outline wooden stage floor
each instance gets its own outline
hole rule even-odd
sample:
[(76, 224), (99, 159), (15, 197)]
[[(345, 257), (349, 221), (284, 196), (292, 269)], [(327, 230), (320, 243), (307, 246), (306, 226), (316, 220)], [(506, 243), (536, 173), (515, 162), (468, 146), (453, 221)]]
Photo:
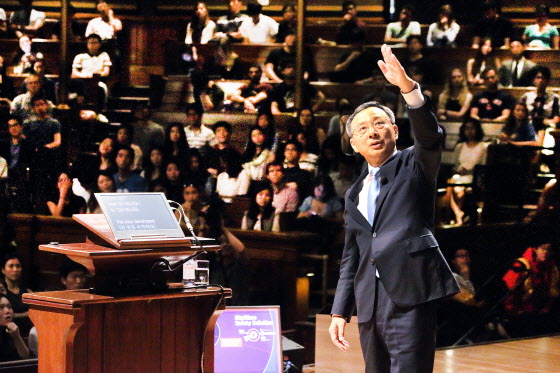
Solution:
[(434, 373), (526, 373), (547, 373), (560, 372), (560, 336), (553, 336), (494, 343), (483, 345), (460, 347), (436, 351)]

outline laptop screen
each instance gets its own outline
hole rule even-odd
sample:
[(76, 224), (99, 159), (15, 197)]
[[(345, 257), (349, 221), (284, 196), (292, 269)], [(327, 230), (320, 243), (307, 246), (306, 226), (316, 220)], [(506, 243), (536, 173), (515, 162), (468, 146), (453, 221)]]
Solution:
[(117, 240), (134, 238), (134, 236), (146, 236), (185, 237), (184, 234), (163, 193), (95, 193), (95, 196)]
[(214, 334), (214, 373), (281, 373), (283, 356), (281, 343), (280, 310), (279, 306), (257, 306), (253, 307), (228, 307), (222, 312), (217, 321)]

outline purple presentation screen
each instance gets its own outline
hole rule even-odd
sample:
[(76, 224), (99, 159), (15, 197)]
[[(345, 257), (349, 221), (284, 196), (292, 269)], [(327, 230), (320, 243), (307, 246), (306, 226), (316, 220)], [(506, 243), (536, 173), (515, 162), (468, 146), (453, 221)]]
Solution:
[(282, 357), (281, 332), (278, 306), (268, 306), (266, 307), (227, 307), (218, 318), (215, 329), (214, 344), (214, 373), (282, 373)]

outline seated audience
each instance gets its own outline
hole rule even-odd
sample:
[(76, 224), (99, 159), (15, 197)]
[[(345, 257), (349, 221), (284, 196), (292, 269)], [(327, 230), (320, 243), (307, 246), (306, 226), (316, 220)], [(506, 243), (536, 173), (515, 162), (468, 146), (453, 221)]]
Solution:
[(323, 144), (320, 151), (319, 157), (317, 160), (317, 175), (322, 174), (329, 174), (334, 171), (338, 171), (339, 160), (342, 154), (341, 149), (341, 143), (340, 138), (328, 137)]
[(6, 292), (6, 296), (10, 302), (13, 309), (13, 314), (12, 318), (19, 328), (23, 337), (26, 337), (32, 325), (28, 315), (29, 306), (22, 301), (22, 294), (32, 292), (32, 290), (26, 287), (23, 283), (23, 270), (20, 259), (14, 252), (4, 254), (2, 265), (3, 281)]
[(100, 15), (100, 16), (92, 19), (88, 22), (85, 34), (86, 39), (90, 34), (95, 34), (99, 35), (104, 44), (105, 47), (111, 57), (113, 57), (118, 50), (116, 45), (117, 35), (122, 29), (122, 22), (114, 16), (114, 13), (106, 1), (99, 1), (96, 7)]
[(33, 66), (34, 62), (43, 58), (43, 54), (39, 52), (34, 52), (32, 46), (32, 41), (30, 36), (24, 34), (19, 37), (19, 48), (16, 52), (12, 60), (13, 70), (14, 74), (27, 74), (33, 72)]
[[(283, 69), (284, 81), (273, 88), (270, 94), (271, 106), (271, 113), (275, 115), (279, 115), (283, 113), (296, 111), (297, 109), (295, 105), (295, 70), (293, 65), (286, 65)], [(325, 99), (324, 94), (306, 81), (303, 82), (303, 107), (311, 107), (316, 112)], [(312, 105), (312, 101), (316, 102)]]
[(340, 45), (345, 45), (357, 43), (365, 45), (367, 36), (364, 22), (359, 19), (357, 15), (358, 13), (357, 7), (354, 1), (350, 0), (346, 0), (342, 3), (343, 23), (339, 27), (336, 37), (336, 43)]
[(200, 186), (193, 184), (189, 184), (183, 187), (182, 195), (183, 201), (182, 206), (185, 213), (192, 225), (195, 232), (203, 232), (207, 230), (206, 224), (206, 220), (204, 215), (205, 211), (205, 202), (203, 198), (203, 191)]
[(296, 141), (290, 140), (284, 144), (284, 179), (287, 185), (295, 189), (303, 196), (310, 195), (312, 191), (312, 183), (313, 175), (308, 171), (301, 169), (299, 165), (299, 162), (302, 151), (301, 144)]
[(214, 131), (217, 143), (211, 150), (207, 151), (207, 171), (212, 178), (216, 178), (216, 186), (215, 190), (221, 197), (232, 197), (237, 194), (238, 186), (238, 176), (241, 170), (241, 154), (235, 149), (231, 147), (230, 141), (233, 129), (230, 123), (223, 121), (219, 121), (214, 126)]
[[(336, 110), (338, 114), (333, 115), (330, 120), (327, 133), (327, 137), (336, 136), (340, 137), (341, 127), (344, 127), (342, 120), (345, 115), (350, 115), (354, 112), (354, 108), (346, 97), (341, 97), (336, 100)], [(373, 79), (371, 85), (375, 85)], [(355, 82), (358, 84), (360, 82)], [(367, 82), (363, 84), (368, 84)]]
[(462, 71), (458, 68), (451, 69), (451, 71), (438, 100), (437, 113), (438, 119), (446, 121), (461, 120), (469, 110), (473, 97), (472, 93), (468, 89), (467, 83)]
[(163, 150), (164, 162), (165, 162), (173, 158), (177, 159), (185, 170), (190, 158), (191, 149), (187, 140), (184, 128), (182, 124), (178, 122), (173, 122), (166, 128), (165, 135), (165, 140)]
[(535, 129), (529, 117), (527, 106), (521, 103), (517, 103), (515, 106), (513, 111), (508, 118), (501, 132), (498, 136), (498, 139), (504, 142), (519, 146), (528, 145), (539, 146), (539, 142), (536, 136)]
[(479, 49), (482, 40), (491, 39), (491, 46), (495, 49), (502, 48), (506, 48), (509, 46), (509, 42), (513, 34), (513, 25), (511, 21), (499, 14), (499, 7), (496, 1), (492, 0), (482, 3), (482, 10), (483, 16), (475, 25), (472, 46), (473, 49)]
[(511, 337), (523, 337), (542, 333), (549, 330), (552, 324), (555, 331), (558, 330), (557, 316), (552, 312), (558, 304), (558, 299), (560, 295), (560, 274), (553, 252), (555, 248), (549, 241), (542, 237), (539, 243), (534, 246), (527, 248), (521, 257), (515, 260), (511, 267), (502, 278), (510, 292), (504, 303), (504, 308), (509, 315), (510, 321), (505, 325)]
[(279, 24), (278, 28), (278, 32), (276, 36), (276, 43), (283, 43), (287, 35), (296, 33), (297, 27), (296, 20), (297, 22), (297, 15), (295, 5), (291, 3), (287, 3), (282, 8), (282, 18)]
[[(86, 44), (88, 52), (79, 54), (74, 58), (72, 66), (72, 78), (91, 78), (95, 75), (99, 75), (102, 79), (108, 77), (110, 73), (112, 64), (111, 59), (107, 53), (101, 50), (101, 38), (98, 34), (92, 33), (87, 36)], [(99, 102), (105, 102), (108, 96), (108, 87), (102, 80), (98, 84), (103, 93), (103, 99)]]
[(63, 172), (59, 174), (57, 182), (57, 192), (50, 197), (47, 201), (47, 206), (51, 214), (52, 215), (58, 217), (72, 217), (73, 214), (86, 213), (86, 203), (84, 199), (74, 194), (72, 190), (73, 181), (72, 180), (67, 173)]
[(55, 80), (50, 78), (46, 77), (45, 72), (46, 71), (45, 60), (40, 59), (33, 62), (33, 70), (39, 77), (41, 81), (42, 90), (43, 96), (52, 102), (57, 102), (56, 91), (57, 89)]
[(24, 121), (23, 133), (28, 142), (37, 149), (56, 149), (62, 144), (61, 131), (61, 125), (59, 121), (49, 116), (49, 101), (39, 96), (33, 96), (31, 99), (31, 103), (34, 116)]
[(142, 151), (138, 145), (131, 142), (134, 137), (134, 130), (132, 126), (127, 124), (121, 124), (117, 131), (116, 144), (117, 148), (125, 146), (129, 146), (133, 149), (134, 153), (134, 160), (132, 168), (133, 171), (141, 171), (143, 163), (143, 155)]
[(428, 47), (456, 47), (456, 39), (461, 27), (455, 20), (452, 8), (450, 4), (445, 4), (440, 7), (437, 20), (438, 21), (431, 24), (428, 29), (427, 39), (426, 43)]
[(403, 46), (409, 35), (420, 35), (421, 31), (420, 24), (416, 21), (412, 21), (413, 15), (413, 10), (412, 5), (406, 5), (401, 8), (399, 15), (399, 20), (388, 24), (386, 30), (384, 40), (385, 43), (391, 43), (396, 45), (394, 46)]
[(315, 124), (315, 117), (313, 111), (308, 108), (304, 108), (297, 111), (297, 121), (296, 125), (288, 130), (291, 139), (295, 139), (295, 135), (300, 132), (304, 132), (306, 135), (306, 147), (307, 151), (318, 155), (321, 147), (326, 138), (326, 132)]
[(144, 178), (137, 173), (132, 171), (132, 167), (134, 160), (134, 150), (128, 146), (124, 146), (119, 149), (116, 155), (115, 162), (118, 170), (113, 176), (115, 183), (116, 193), (122, 193), (145, 192), (147, 189)]
[(407, 56), (401, 62), (406, 71), (412, 67), (416, 68), (428, 79), (426, 83), (432, 83), (438, 80), (436, 76), (438, 71), (437, 65), (435, 61), (428, 61), (424, 56), (422, 52), (423, 48), (423, 40), (420, 35), (411, 35), (406, 38), (406, 46)]
[(30, 358), (30, 352), (21, 335), (19, 327), (13, 320), (14, 316), (14, 312), (10, 301), (5, 294), (0, 294), (0, 325), (1, 329), (0, 334), (0, 362), (24, 359)]
[(0, 107), (5, 106), (11, 106), (11, 101), (15, 96), (15, 91), (13, 79), (7, 74), (7, 67), (4, 58), (0, 55)]
[(210, 173), (207, 171), (206, 158), (206, 154), (204, 159), (201, 154), (197, 149), (193, 149), (190, 155), (186, 170), (183, 176), (185, 183), (192, 184), (199, 186), (203, 192), (207, 195), (211, 195), (213, 192), (213, 180), (209, 180)]
[[(372, 74), (369, 78), (356, 82), (358, 84), (371, 84), (370, 93), (363, 97), (360, 101), (363, 103), (371, 101), (376, 101), (381, 104), (388, 107), (395, 112), (397, 105), (398, 99), (396, 94), (387, 88), (387, 82), (383, 74), (379, 68), (375, 67), (372, 72)], [(338, 132), (340, 133), (340, 129)]]
[(21, 37), (24, 34), (38, 34), (45, 21), (46, 17), (45, 13), (32, 8), (33, 0), (19, 0), (20, 7), (21, 8), (11, 13), (9, 21), (10, 29), (15, 32), (17, 38)]
[(231, 106), (234, 111), (241, 111), (249, 113), (254, 113), (268, 111), (270, 107), (270, 103), (268, 99), (268, 95), (272, 88), (271, 84), (261, 83), (262, 69), (259, 64), (254, 64), (249, 69), (248, 73), (249, 83), (244, 85), (234, 92), (229, 95), (228, 99), (233, 102)]
[(308, 147), (308, 134), (304, 131), (301, 130), (295, 133), (294, 133), (291, 139), (299, 142), (302, 148), (302, 151), (300, 156), (299, 165), (302, 169), (310, 172), (315, 175), (318, 165), (318, 154), (311, 152)]
[(544, 4), (536, 5), (536, 23), (526, 27), (523, 35), (523, 39), (529, 48), (540, 49), (559, 49), (560, 36), (557, 27), (552, 25), (548, 22), (550, 14), (550, 7)]
[(313, 182), (313, 194), (305, 198), (299, 209), (298, 219), (305, 218), (309, 218), (313, 216), (317, 216), (323, 218), (342, 218), (343, 206), (341, 200), (337, 197), (332, 180), (328, 175), (318, 175)]
[(466, 68), (468, 84), (472, 86), (479, 86), (485, 84), (483, 74), (485, 70), (492, 68), (498, 71), (501, 67), (501, 62), (498, 58), (494, 56), (493, 48), (490, 39), (485, 39), (480, 46), (474, 58), (470, 58), (467, 62)]
[(482, 74), (487, 89), (474, 97), (472, 106), (470, 110), (470, 116), (475, 119), (479, 120), (497, 122), (504, 122), (510, 114), (514, 99), (507, 93), (498, 89), (498, 84), (499, 78), (495, 68), (487, 68)]
[(341, 82), (352, 83), (368, 78), (371, 72), (376, 66), (377, 52), (371, 49), (367, 49), (363, 42), (355, 42), (351, 44), (353, 50), (346, 53), (341, 56), (338, 62), (335, 66), (334, 71), (329, 74), (331, 82)]
[(531, 76), (536, 63), (528, 59), (524, 56), (525, 46), (522, 41), (513, 38), (510, 44), (510, 48), (511, 58), (503, 61), (501, 68), (499, 70), (500, 78), (501, 76), (500, 83), (505, 87), (516, 87), (520, 86), (523, 87), (531, 85)]
[[(283, 71), (286, 66), (295, 66), (296, 60), (295, 48), (296, 44), (296, 33), (289, 33), (283, 41), (283, 44), (281, 48), (277, 48), (270, 51), (265, 61), (264, 68), (264, 73), (268, 79), (275, 83), (281, 83), (284, 78)], [(304, 53), (303, 59), (304, 71), (304, 78), (308, 79), (310, 74), (310, 70), (312, 63), (307, 53)]]
[(245, 42), (253, 44), (274, 43), (276, 39), (276, 35), (278, 32), (278, 23), (270, 17), (262, 14), (262, 5), (256, 2), (249, 2), (247, 5), (247, 13), (248, 17), (244, 19), (239, 27), (239, 31), (244, 38)]
[(272, 204), (274, 191), (269, 182), (260, 182), (253, 188), (255, 193), (251, 198), (249, 209), (244, 214), (241, 225), (241, 229), (246, 229), (260, 231), (279, 231), (279, 222), (278, 217)]
[(184, 128), (187, 141), (190, 148), (195, 149), (200, 149), (205, 146), (211, 146), (215, 145), (215, 136), (212, 130), (206, 126), (202, 124), (203, 107), (198, 104), (188, 104), (186, 108), (187, 120), (187, 124)]
[(345, 196), (346, 191), (353, 185), (356, 179), (357, 175), (355, 171), (355, 166), (356, 162), (353, 157), (345, 156), (341, 156), (339, 162), (338, 167), (338, 171), (332, 170), (329, 175), (333, 181), (337, 197), (343, 200)]
[(82, 265), (78, 263), (67, 258), (65, 258), (62, 264), (59, 269), (60, 280), (65, 290), (75, 290), (84, 289), (86, 285), (87, 276), (89, 273), (87, 269)]
[(238, 176), (238, 195), (245, 195), (249, 190), (251, 180), (260, 181), (264, 178), (268, 159), (270, 155), (271, 151), (265, 142), (266, 138), (264, 131), (258, 126), (251, 129), (250, 141), (242, 155), (241, 154), (242, 170)]
[(34, 148), (23, 135), (23, 126), (15, 116), (9, 116), (7, 122), (9, 137), (4, 139), (0, 139), (0, 157), (2, 157), (7, 161), (9, 182), (10, 188), (15, 188), (23, 194), (18, 196), (18, 199), (24, 195), (24, 191), (28, 189), (27, 180), (27, 168), (30, 166), (34, 152)]
[(536, 89), (527, 92), (520, 98), (520, 102), (526, 104), (529, 110), (529, 114), (534, 125), (537, 130), (544, 128), (555, 127), (560, 120), (559, 104), (560, 96), (556, 93), (548, 89), (552, 76), (551, 71), (548, 67), (538, 65), (533, 70), (533, 84)]
[(133, 143), (138, 145), (142, 151), (142, 153), (146, 156), (150, 154), (150, 150), (156, 147), (162, 147), (164, 143), (165, 133), (163, 126), (151, 120), (151, 110), (146, 104), (141, 104), (136, 106), (133, 113), (135, 121), (133, 123)]
[(174, 201), (178, 203), (183, 203), (183, 188), (184, 184), (183, 175), (179, 164), (177, 159), (172, 159), (167, 162), (165, 170), (165, 174), (163, 180), (163, 185), (165, 189), (165, 194), (167, 199)]
[(243, 40), (243, 36), (240, 32), (239, 29), (242, 23), (248, 16), (245, 14), (241, 13), (241, 11), (243, 4), (241, 0), (228, 0), (228, 10), (227, 15), (222, 16), (217, 20), (214, 38), (223, 42), (238, 42)]
[(96, 170), (106, 170), (109, 172), (113, 173), (117, 171), (115, 160), (116, 156), (116, 144), (114, 138), (108, 137), (103, 139), (99, 145), (98, 150), (99, 164)]
[(149, 157), (145, 164), (144, 168), (144, 172), (143, 176), (148, 186), (149, 191), (154, 191), (154, 185), (162, 182), (164, 173), (164, 153), (163, 148), (159, 147), (153, 147), (149, 152)]
[[(41, 78), (36, 73), (31, 73), (25, 78), (24, 82), (26, 87), (26, 92), (15, 97), (10, 106), (10, 114), (17, 116), (22, 122), (35, 115), (33, 109), (32, 98), (36, 96), (44, 96), (41, 94), (42, 88)], [(49, 101), (47, 99), (48, 111), (50, 113), (54, 105)]]
[(461, 225), (469, 219), (474, 218), (471, 211), (465, 211), (467, 206), (468, 210), (472, 210), (473, 204), (469, 204), (465, 202), (472, 191), (471, 185), (473, 181), (473, 174), (474, 170), (477, 165), (484, 165), (486, 162), (488, 143), (484, 143), (484, 133), (480, 121), (468, 117), (459, 129), (459, 138), (453, 152), (453, 169), (454, 175), (450, 178), (448, 182), (454, 185), (447, 187), (447, 194), (450, 206), (454, 214), (454, 224)]
[[(529, 223), (543, 224), (548, 226), (552, 229), (556, 229), (560, 216), (560, 183), (557, 182), (558, 178), (557, 176), (548, 182), (543, 189), (540, 195), (536, 209), (532, 211), (525, 217), (524, 222)], [(557, 168), (556, 175), (560, 172)]]
[(185, 44), (192, 45), (190, 44), (196, 43), (205, 44), (209, 42), (213, 37), (216, 26), (216, 24), (210, 19), (208, 9), (206, 3), (202, 2), (198, 2), (194, 10), (190, 21), (187, 25), (186, 31)]
[(276, 214), (287, 212), (296, 212), (299, 201), (298, 192), (293, 188), (287, 185), (284, 178), (284, 169), (282, 163), (271, 163), (266, 166), (266, 177), (273, 187), (273, 199), (272, 203)]
[[(262, 130), (265, 136), (265, 140), (263, 146), (271, 150), (270, 154), (267, 160), (268, 163), (272, 162), (275, 158), (275, 155), (279, 148), (280, 139), (278, 134), (275, 128), (275, 119), (273, 115), (269, 112), (264, 112), (257, 114), (256, 123), (251, 129), (258, 127)], [(251, 139), (246, 143), (248, 144)]]
[(99, 171), (97, 179), (96, 187), (92, 192), (88, 201), (87, 206), (87, 213), (92, 213), (96, 214), (103, 213), (96, 198), (94, 193), (116, 193), (115, 183), (111, 173), (107, 171)]

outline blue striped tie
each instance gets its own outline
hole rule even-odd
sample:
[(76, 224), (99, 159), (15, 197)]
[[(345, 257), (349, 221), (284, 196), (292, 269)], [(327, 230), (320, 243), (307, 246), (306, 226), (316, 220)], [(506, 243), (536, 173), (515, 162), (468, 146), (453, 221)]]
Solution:
[(379, 168), (370, 171), (371, 181), (369, 186), (368, 195), (368, 210), (367, 208), (368, 216), (368, 222), (373, 226), (375, 212), (376, 206), (376, 200), (379, 193), (379, 189), (380, 189), (378, 177), (379, 173)]

